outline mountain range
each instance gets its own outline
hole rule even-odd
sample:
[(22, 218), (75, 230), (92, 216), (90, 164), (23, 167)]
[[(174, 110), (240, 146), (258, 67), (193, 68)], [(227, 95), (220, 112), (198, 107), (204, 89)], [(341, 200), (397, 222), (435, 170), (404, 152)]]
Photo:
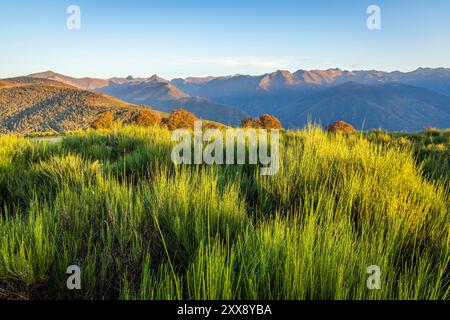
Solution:
[(396, 83), (388, 83), (369, 85), (356, 82), (347, 82), (342, 84), (329, 88), (307, 97), (293, 107), (288, 106), (279, 110), (279, 117), (285, 120), (288, 126), (295, 127), (303, 127), (309, 122), (321, 123), (325, 125), (333, 122), (338, 119), (342, 119), (358, 128), (368, 129), (383, 128), (393, 131), (420, 131), (429, 126), (444, 128), (450, 127), (450, 97), (422, 88)]
[[(337, 69), (305, 71), (301, 70), (292, 73), (288, 71), (279, 71), (259, 76), (244, 76), (173, 79), (172, 83), (185, 92), (202, 96), (222, 104), (238, 106), (241, 110), (253, 116), (268, 113), (278, 116), (285, 126), (296, 128), (303, 127), (309, 120), (318, 121), (325, 125), (332, 121), (342, 120), (350, 122), (359, 129), (383, 128), (388, 130), (415, 131), (428, 126), (450, 127), (449, 109), (450, 105), (450, 69), (422, 69), (410, 73), (373, 71), (344, 71)], [(401, 115), (408, 115), (406, 119)]]
[(450, 128), (450, 69), (440, 68), (420, 68), (412, 72), (350, 71), (335, 69), (288, 72), (281, 70), (257, 76), (244, 75), (177, 78), (169, 81), (155, 75), (148, 78), (136, 78), (132, 77), (103, 79), (91, 78), (73, 78), (50, 71), (31, 75), (30, 77), (57, 81), (82, 89), (106, 94), (133, 104), (148, 105), (157, 110), (168, 112), (176, 108), (184, 108), (194, 113), (201, 118), (208, 119), (236, 126), (246, 115), (255, 116), (267, 113), (277, 116), (287, 128), (301, 128), (309, 121), (319, 122), (325, 125), (332, 121), (342, 120), (350, 123), (359, 129), (381, 128), (393, 131), (416, 131), (429, 127)]
[(134, 104), (144, 105), (148, 105), (157, 110), (168, 112), (181, 108), (185, 109), (193, 113), (200, 118), (219, 122), (229, 125), (237, 125), (248, 115), (237, 108), (223, 105), (206, 98), (197, 96), (191, 96), (177, 88), (170, 82), (155, 75), (148, 78), (135, 78), (131, 77), (123, 78), (99, 79), (93, 78), (82, 78), (78, 79), (55, 73), (51, 71), (41, 73), (33, 74), (30, 77), (47, 79), (69, 84), (84, 90), (90, 90), (106, 94)]

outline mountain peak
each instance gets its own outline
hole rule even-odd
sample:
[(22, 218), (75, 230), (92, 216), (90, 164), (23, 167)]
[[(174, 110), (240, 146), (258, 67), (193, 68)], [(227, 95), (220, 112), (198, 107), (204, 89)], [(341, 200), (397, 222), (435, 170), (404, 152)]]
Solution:
[(149, 81), (159, 82), (163, 82), (167, 83), (168, 81), (162, 78), (155, 74), (151, 76), (148, 80)]
[(47, 78), (59, 75), (55, 72), (51, 70), (47, 70), (47, 71), (35, 73), (28, 76), (33, 77)]
[(283, 78), (289, 80), (291, 80), (293, 77), (292, 73), (290, 71), (284, 70), (278, 70), (273, 73), (269, 75), (272, 77), (278, 77)]
[(282, 87), (286, 85), (290, 85), (294, 84), (295, 80), (293, 74), (288, 71), (284, 70), (278, 70), (273, 73), (264, 75), (259, 84), (259, 87), (263, 89), (264, 90), (268, 90)]

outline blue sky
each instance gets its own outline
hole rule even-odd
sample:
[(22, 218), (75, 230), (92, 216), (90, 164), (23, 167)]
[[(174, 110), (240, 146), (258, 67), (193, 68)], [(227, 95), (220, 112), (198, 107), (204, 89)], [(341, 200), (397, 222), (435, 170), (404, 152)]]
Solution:
[[(148, 76), (156, 74), (169, 79), (176, 77), (237, 74), (258, 74), (283, 69), (294, 71), (300, 69), (322, 69), (338, 67), (345, 69), (412, 70), (418, 67), (450, 67), (450, 0), (421, 1), (417, 0), (352, 0), (280, 1), (250, 0), (204, 1), (176, 0), (155, 1), (149, 0), (108, 1), (74, 0), (27, 0), (13, 1), (1, 0), (0, 5), (0, 78), (22, 75), (45, 70), (51, 70), (74, 76), (110, 77), (115, 76)], [(380, 5), (382, 17), (382, 30), (371, 31), (366, 28), (367, 7), (372, 4)], [(69, 31), (66, 27), (66, 8), (73, 3), (81, 8), (81, 30)]]

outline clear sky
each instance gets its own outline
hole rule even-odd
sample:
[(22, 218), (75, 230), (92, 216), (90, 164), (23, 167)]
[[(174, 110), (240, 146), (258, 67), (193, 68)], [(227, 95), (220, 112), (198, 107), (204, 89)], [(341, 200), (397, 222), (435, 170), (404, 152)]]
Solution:
[[(353, 70), (358, 69), (398, 70), (407, 71), (421, 67), (450, 67), (450, 0), (326, 0), (304, 1), (228, 0), (224, 1), (182, 0), (129, 0), (125, 1), (81, 0), (0, 0), (0, 78), (22, 75), (48, 70), (74, 76), (110, 77), (115, 76), (148, 76), (156, 74), (169, 79), (176, 77), (239, 74), (259, 74), (282, 69), (286, 70), (340, 68)], [(382, 29), (374, 31), (366, 29), (367, 7), (372, 4), (380, 5)], [(69, 31), (66, 26), (67, 7), (73, 4), (81, 8), (81, 29)]]

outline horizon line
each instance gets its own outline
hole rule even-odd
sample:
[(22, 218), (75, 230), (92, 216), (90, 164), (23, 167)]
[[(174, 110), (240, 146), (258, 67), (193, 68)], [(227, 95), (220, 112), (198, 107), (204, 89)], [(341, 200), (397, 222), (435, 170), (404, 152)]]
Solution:
[(221, 78), (245, 76), (255, 77), (269, 75), (278, 72), (288, 72), (292, 74), (301, 71), (307, 72), (322, 71), (329, 71), (338, 70), (342, 72), (372, 72), (370, 71), (389, 73), (409, 73), (421, 70), (440, 70), (438, 69), (450, 70), (450, 67), (430, 67), (418, 67), (407, 70), (409, 71), (394, 70), (390, 71), (370, 68), (366, 69), (349, 69), (336, 67), (323, 69), (298, 69), (294, 71), (287, 69), (278, 69), (271, 72), (249, 74), (243, 74), (239, 73), (235, 74), (215, 75), (193, 76), (188, 76), (184, 77), (180, 76), (174, 77), (167, 77), (167, 78), (156, 73), (149, 76), (134, 75), (120, 76), (116, 75), (107, 77), (95, 76), (73, 76), (68, 74), (55, 71), (50, 69), (48, 70), (35, 72), (27, 74), (21, 74), (13, 76), (1, 77), (2, 80), (15, 78), (32, 76), (37, 74), (52, 73), (76, 79), (95, 79), (108, 80), (116, 78), (123, 79), (131, 77), (134, 79), (147, 79), (156, 76), (168, 81), (172, 81), (176, 79), (183, 79), (183, 80), (191, 78), (195, 79), (208, 78)]

